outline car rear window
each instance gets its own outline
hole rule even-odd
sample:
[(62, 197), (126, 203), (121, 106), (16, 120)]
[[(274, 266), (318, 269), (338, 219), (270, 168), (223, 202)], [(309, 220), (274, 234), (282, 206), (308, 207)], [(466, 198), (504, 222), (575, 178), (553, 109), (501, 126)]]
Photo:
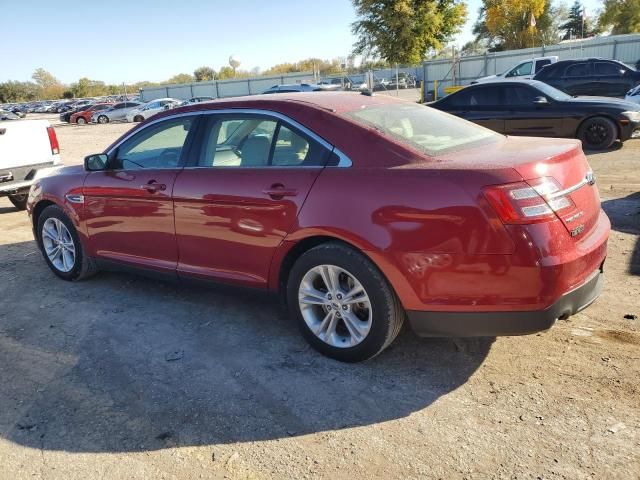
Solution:
[(490, 130), (462, 119), (422, 105), (397, 103), (397, 104), (378, 105), (370, 107), (365, 106), (361, 109), (344, 113), (358, 123), (376, 130), (382, 134), (431, 156), (436, 156), (456, 150), (460, 150), (474, 146), (498, 141), (502, 136)]

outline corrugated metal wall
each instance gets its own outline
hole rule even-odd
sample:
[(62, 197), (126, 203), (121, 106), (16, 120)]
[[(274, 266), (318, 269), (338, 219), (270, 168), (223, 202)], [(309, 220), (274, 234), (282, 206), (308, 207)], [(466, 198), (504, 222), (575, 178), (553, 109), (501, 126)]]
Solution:
[(593, 57), (599, 57), (609, 59), (615, 59), (633, 65), (640, 59), (640, 34), (603, 37), (565, 43), (556, 45), (492, 53), (476, 56), (462, 57), (455, 67), (455, 76), (451, 59), (446, 59), (424, 62), (422, 77), (426, 79), (426, 90), (432, 90), (434, 86), (434, 81), (438, 81), (438, 94), (442, 96), (444, 88), (454, 84), (454, 76), (456, 85), (466, 85), (479, 77), (500, 73), (516, 65), (521, 62), (535, 57), (546, 56), (558, 56), (560, 60)]
[(275, 84), (313, 83), (313, 73), (304, 72), (274, 76), (245, 79), (201, 82), (186, 84), (178, 84), (146, 88), (141, 89), (141, 101), (148, 101), (166, 97), (184, 100), (199, 96), (207, 96), (218, 98), (256, 94), (261, 93)]

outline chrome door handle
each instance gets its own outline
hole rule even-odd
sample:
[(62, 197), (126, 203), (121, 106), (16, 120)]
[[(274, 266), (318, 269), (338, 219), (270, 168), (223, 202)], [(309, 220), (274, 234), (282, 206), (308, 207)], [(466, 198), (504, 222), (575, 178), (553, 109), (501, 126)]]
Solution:
[(167, 185), (158, 183), (154, 180), (150, 180), (147, 184), (141, 186), (142, 189), (146, 190), (151, 193), (153, 193), (166, 190), (166, 186)]

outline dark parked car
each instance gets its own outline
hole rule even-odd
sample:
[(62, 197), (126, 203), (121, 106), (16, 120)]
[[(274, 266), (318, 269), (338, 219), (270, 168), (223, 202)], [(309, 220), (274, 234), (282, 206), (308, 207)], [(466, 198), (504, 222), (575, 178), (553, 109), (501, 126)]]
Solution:
[(596, 58), (576, 60), (564, 60), (547, 66), (535, 75), (534, 79), (544, 82), (571, 95), (582, 95), (624, 97), (627, 92), (640, 83), (640, 72), (629, 67), (621, 62)]
[(141, 268), (172, 277), (194, 277), (281, 293), (307, 341), (317, 350), (342, 361), (360, 361), (377, 355), (393, 341), (406, 319), (421, 336), (487, 336), (525, 334), (545, 329), (588, 306), (601, 292), (610, 223), (600, 206), (595, 180), (578, 141), (557, 139), (509, 138), (437, 110), (383, 95), (373, 96), (342, 92), (255, 96), (196, 104), (158, 113), (114, 142), (104, 152), (86, 157), (84, 166), (71, 166), (37, 179), (29, 194), (28, 209), (39, 248), (52, 273), (67, 281), (80, 280), (108, 264)]
[(472, 85), (430, 104), (433, 107), (474, 122), (500, 133), (511, 135), (579, 138), (588, 149), (604, 149), (609, 147), (618, 139), (623, 142), (630, 138), (640, 126), (640, 106), (626, 101), (607, 97), (573, 97), (544, 83), (533, 80), (507, 80), (500, 82), (484, 83)]

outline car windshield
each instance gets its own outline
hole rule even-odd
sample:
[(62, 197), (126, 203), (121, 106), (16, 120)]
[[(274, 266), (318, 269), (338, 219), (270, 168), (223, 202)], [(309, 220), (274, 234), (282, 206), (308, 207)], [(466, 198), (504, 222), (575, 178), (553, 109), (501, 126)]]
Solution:
[(543, 82), (536, 82), (535, 87), (547, 96), (557, 101), (569, 100), (573, 98), (573, 97), (560, 90), (557, 89)]
[(422, 152), (430, 156), (436, 156), (456, 150), (461, 150), (472, 146), (495, 142), (504, 137), (493, 131), (459, 118), (425, 106), (408, 103), (406, 104), (391, 104), (368, 107), (345, 113), (351, 118), (357, 122), (375, 129), (383, 134)]

